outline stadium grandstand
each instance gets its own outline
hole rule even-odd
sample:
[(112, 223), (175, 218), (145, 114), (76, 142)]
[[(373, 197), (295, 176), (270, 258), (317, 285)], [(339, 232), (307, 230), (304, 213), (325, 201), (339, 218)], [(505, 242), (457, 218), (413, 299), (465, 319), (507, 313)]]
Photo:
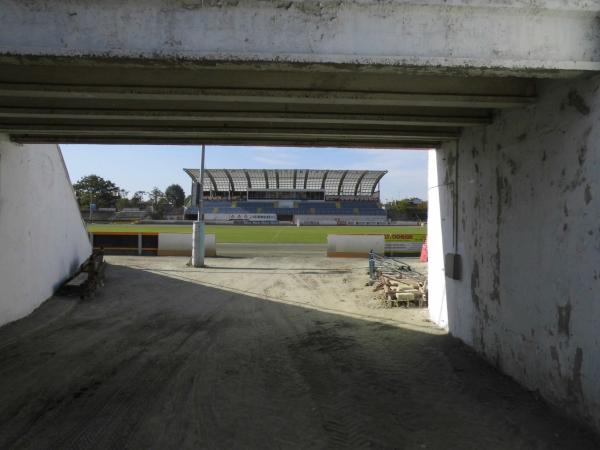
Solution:
[[(387, 215), (380, 203), (379, 182), (388, 171), (364, 170), (263, 169), (205, 169), (203, 200), (206, 223), (221, 224), (235, 223), (254, 224), (267, 224), (290, 223), (298, 225), (381, 225), (387, 223)], [(185, 209), (185, 219), (195, 220), (198, 214), (200, 169), (183, 169), (192, 178), (192, 193), (191, 206)]]

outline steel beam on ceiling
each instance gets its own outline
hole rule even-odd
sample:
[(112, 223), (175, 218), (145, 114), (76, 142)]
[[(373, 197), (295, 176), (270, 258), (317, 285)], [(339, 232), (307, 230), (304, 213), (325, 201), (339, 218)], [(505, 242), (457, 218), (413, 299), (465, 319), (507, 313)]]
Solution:
[(201, 144), (212, 145), (261, 146), (325, 147), (366, 148), (397, 149), (428, 149), (437, 148), (445, 141), (440, 139), (419, 140), (399, 139), (392, 141), (382, 140), (378, 141), (358, 140), (338, 138), (283, 138), (262, 138), (234, 137), (226, 138), (215, 136), (208, 138), (204, 136), (189, 136), (185, 137), (177, 136), (127, 136), (111, 137), (95, 134), (89, 134), (84, 136), (76, 134), (71, 135), (44, 133), (29, 134), (25, 133), (10, 133), (10, 140), (17, 143), (44, 143), (117, 144), (142, 144), (165, 145), (197, 145)]
[(282, 129), (274, 130), (266, 129), (214, 128), (160, 127), (112, 126), (72, 125), (56, 127), (49, 125), (29, 125), (0, 123), (0, 131), (15, 135), (27, 135), (84, 136), (99, 136), (116, 140), (129, 137), (134, 138), (161, 138), (166, 140), (170, 138), (207, 139), (235, 140), (235, 139), (252, 141), (252, 139), (309, 141), (331, 140), (364, 142), (427, 141), (433, 142), (456, 139), (459, 135), (459, 130), (431, 131), (427, 129), (403, 130), (399, 131), (381, 130), (316, 129)]
[(232, 102), (240, 104), (246, 102), (284, 104), (362, 105), (397, 106), (401, 105), (416, 106), (438, 106), (476, 108), (508, 108), (530, 104), (536, 100), (534, 96), (493, 95), (461, 93), (443, 93), (427, 92), (419, 93), (347, 91), (336, 91), (267, 89), (201, 88), (109, 86), (81, 85), (54, 85), (10, 83), (0, 83), (0, 97), (48, 99), (83, 99), (90, 102), (96, 99), (123, 101), (145, 100), (182, 102), (191, 101)]
[(276, 112), (266, 112), (254, 111), (242, 112), (204, 111), (140, 110), (130, 109), (124, 110), (118, 109), (58, 108), (0, 107), (0, 118), (21, 119), (27, 120), (34, 119), (50, 119), (100, 121), (183, 122), (258, 123), (312, 124), (390, 126), (448, 126), (452, 127), (485, 125), (491, 122), (491, 116), (419, 115), (376, 114), (346, 113), (292, 113), (284, 111)]

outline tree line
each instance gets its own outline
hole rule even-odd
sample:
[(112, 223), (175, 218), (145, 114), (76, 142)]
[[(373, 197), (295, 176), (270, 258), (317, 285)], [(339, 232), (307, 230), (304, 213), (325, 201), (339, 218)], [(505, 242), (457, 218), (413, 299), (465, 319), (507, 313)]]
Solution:
[(73, 186), (80, 209), (87, 209), (93, 204), (98, 208), (115, 208), (119, 210), (126, 208), (151, 209), (155, 218), (162, 217), (169, 208), (179, 208), (185, 205), (187, 200), (183, 188), (178, 184), (171, 184), (163, 191), (156, 186), (149, 191), (136, 191), (130, 195), (130, 192), (120, 188), (113, 182), (93, 174), (80, 178)]
[[(177, 184), (171, 184), (162, 192), (157, 186), (149, 191), (137, 191), (132, 193), (120, 188), (113, 182), (93, 174), (82, 177), (73, 186), (80, 209), (88, 209), (92, 203), (98, 208), (115, 208), (119, 210), (126, 208), (151, 209), (154, 218), (162, 218), (168, 209), (175, 207), (189, 206), (190, 196), (186, 197), (183, 188)], [(416, 198), (405, 198), (405, 199), (390, 201), (384, 204), (388, 217), (393, 220), (410, 220), (427, 221), (427, 202)]]
[(387, 213), (388, 218), (394, 220), (427, 221), (427, 215), (428, 203), (417, 198), (406, 198), (399, 200), (395, 200), (385, 203), (384, 207)]

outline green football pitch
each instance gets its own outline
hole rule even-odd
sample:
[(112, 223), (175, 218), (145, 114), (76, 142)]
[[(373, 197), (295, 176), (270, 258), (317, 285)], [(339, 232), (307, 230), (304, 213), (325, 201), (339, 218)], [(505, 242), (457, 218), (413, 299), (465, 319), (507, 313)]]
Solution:
[[(413, 226), (303, 226), (299, 227), (293, 226), (266, 226), (206, 225), (206, 234), (215, 234), (218, 243), (309, 243), (322, 244), (327, 243), (327, 234), (415, 234), (422, 235), (426, 234), (426, 228)], [(192, 230), (191, 225), (148, 225), (126, 224), (91, 224), (87, 226), (89, 232), (96, 233), (108, 232), (133, 233), (145, 232), (152, 233), (166, 233), (189, 234)]]

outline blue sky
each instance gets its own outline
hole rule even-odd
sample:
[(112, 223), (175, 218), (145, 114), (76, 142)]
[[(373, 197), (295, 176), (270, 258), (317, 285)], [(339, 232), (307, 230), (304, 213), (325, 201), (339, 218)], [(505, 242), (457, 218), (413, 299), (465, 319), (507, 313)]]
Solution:
[[(427, 150), (417, 150), (353, 149), (317, 148), (208, 146), (206, 153), (206, 168), (269, 168), (292, 169), (296, 168), (325, 169), (369, 169), (388, 170), (381, 183), (381, 199), (386, 200), (416, 196), (425, 200), (427, 195)], [(76, 181), (83, 176), (93, 174), (109, 179), (131, 193), (140, 190), (148, 191), (156, 186), (163, 190), (170, 184), (179, 183), (189, 195), (191, 179), (183, 172), (183, 168), (198, 168), (200, 164), (200, 146), (101, 145), (70, 145), (62, 144), (61, 148), (72, 182)]]

